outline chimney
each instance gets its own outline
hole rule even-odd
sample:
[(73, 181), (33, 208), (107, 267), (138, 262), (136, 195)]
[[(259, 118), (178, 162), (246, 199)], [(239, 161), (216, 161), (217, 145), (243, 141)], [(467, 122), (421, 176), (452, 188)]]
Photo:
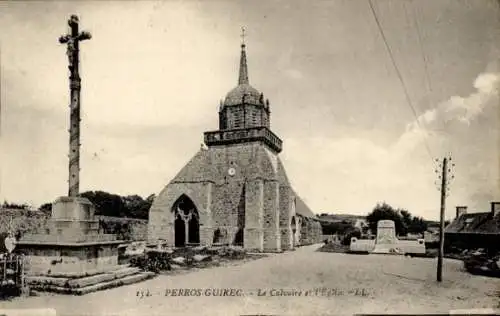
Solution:
[(456, 218), (458, 218), (463, 215), (466, 214), (467, 214), (467, 206), (456, 206)]
[(496, 201), (497, 202), (491, 202), (491, 213), (493, 217), (498, 216), (496, 215), (500, 214), (500, 202)]

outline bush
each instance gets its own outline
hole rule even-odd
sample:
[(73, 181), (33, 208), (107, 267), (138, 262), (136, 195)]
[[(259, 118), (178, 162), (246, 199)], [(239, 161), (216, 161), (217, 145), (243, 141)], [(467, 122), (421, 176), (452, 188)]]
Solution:
[(21, 288), (14, 284), (4, 284), (0, 285), (0, 300), (1, 298), (3, 300), (22, 295), (21, 294)]
[(215, 247), (206, 250), (206, 254), (216, 256), (223, 258), (234, 260), (242, 259), (244, 258), (246, 253), (245, 250), (239, 248), (225, 247)]
[(495, 255), (482, 251), (475, 251), (469, 254), (465, 254), (464, 263), (464, 267), (469, 273), (494, 277), (500, 277), (500, 268), (497, 263), (500, 259), (500, 255)]
[(141, 255), (134, 257), (130, 259), (130, 265), (141, 269), (145, 271), (149, 271), (153, 272), (158, 273), (162, 271), (171, 270), (171, 259), (170, 254), (162, 252), (153, 251), (149, 251)]
[(352, 230), (346, 234), (342, 240), (342, 245), (346, 245), (344, 246), (350, 245), (351, 239), (352, 237), (361, 238), (361, 231), (359, 230)]

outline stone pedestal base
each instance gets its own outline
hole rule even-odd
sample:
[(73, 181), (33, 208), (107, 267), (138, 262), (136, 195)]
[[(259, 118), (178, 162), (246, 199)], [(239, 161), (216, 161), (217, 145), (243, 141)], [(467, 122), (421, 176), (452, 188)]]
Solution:
[(46, 234), (25, 234), (17, 244), (16, 251), (26, 254), (26, 271), (32, 286), (38, 289), (69, 293), (84, 294), (91, 291), (133, 282), (149, 277), (134, 270), (116, 270), (118, 266), (118, 247), (123, 241), (117, 240), (114, 234), (99, 234), (99, 223), (94, 217), (94, 208), (91, 202), (85, 198), (73, 197), (60, 197), (53, 204), (51, 221), (49, 221)]
[(59, 219), (72, 220), (92, 220), (94, 217), (95, 210), (93, 205), (88, 199), (79, 197), (59, 197), (52, 205), (52, 219), (55, 220)]
[(53, 275), (80, 276), (86, 275), (89, 271), (104, 272), (118, 265), (118, 245), (120, 241), (119, 242), (86, 244), (82, 243), (73, 245), (60, 243), (48, 244), (30, 244), (27, 242), (20, 242), (18, 245), (18, 250), (26, 255), (26, 266), (28, 275), (42, 275), (49, 276)]

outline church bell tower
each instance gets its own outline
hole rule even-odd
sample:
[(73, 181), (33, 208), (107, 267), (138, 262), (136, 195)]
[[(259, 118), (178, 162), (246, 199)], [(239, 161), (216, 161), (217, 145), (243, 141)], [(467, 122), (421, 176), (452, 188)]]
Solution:
[(269, 100), (264, 98), (263, 94), (249, 84), (248, 71), (246, 53), (246, 46), (244, 42), (241, 45), (241, 52), (239, 68), (238, 85), (229, 92), (220, 104), (219, 111), (219, 131), (204, 132), (204, 138), (205, 144), (210, 147), (213, 146), (252, 142), (261, 142), (278, 154), (282, 149), (282, 141), (270, 129), (270, 109)]

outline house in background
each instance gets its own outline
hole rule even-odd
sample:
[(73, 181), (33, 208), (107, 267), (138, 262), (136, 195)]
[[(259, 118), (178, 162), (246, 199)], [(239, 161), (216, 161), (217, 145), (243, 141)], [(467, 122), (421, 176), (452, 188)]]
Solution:
[(449, 252), (467, 249), (484, 248), (494, 250), (500, 250), (500, 202), (491, 202), (491, 206), (488, 212), (467, 213), (467, 206), (456, 206), (456, 218), (445, 228), (445, 251)]

